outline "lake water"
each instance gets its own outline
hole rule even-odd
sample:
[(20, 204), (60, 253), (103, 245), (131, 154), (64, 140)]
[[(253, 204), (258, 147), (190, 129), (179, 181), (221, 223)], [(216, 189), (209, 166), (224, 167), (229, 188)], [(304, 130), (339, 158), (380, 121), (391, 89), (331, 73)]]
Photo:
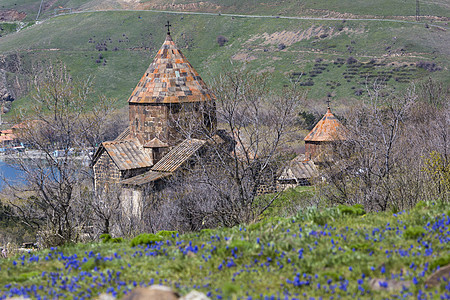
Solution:
[(0, 191), (5, 185), (4, 179), (8, 180), (11, 183), (21, 183), (24, 181), (22, 177), (22, 172), (13, 167), (4, 161), (0, 159)]

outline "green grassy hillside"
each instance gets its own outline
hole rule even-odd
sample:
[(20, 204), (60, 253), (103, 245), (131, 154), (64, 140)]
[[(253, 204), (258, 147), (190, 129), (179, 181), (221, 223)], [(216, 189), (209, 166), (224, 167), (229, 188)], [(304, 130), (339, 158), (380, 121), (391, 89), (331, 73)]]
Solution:
[[(283, 0), (279, 1), (263, 0), (249, 0), (245, 1), (233, 0), (209, 0), (205, 1), (185, 0), (172, 1), (164, 4), (165, 1), (151, 0), (140, 0), (141, 7), (168, 9), (186, 9), (202, 11), (216, 11), (234, 13), (244, 13), (274, 15), (284, 15), (289, 16), (308, 15), (341, 14), (345, 14), (347, 17), (360, 15), (383, 16), (414, 16), (416, 12), (416, 1), (396, 0), (389, 1), (345, 0), (318, 1), (314, 0)], [(444, 0), (437, 1), (420, 1), (420, 9), (421, 15), (425, 16), (429, 15), (436, 16), (450, 16), (450, 5)], [(90, 5), (96, 3), (91, 0)]]
[[(107, 293), (119, 298), (137, 286), (160, 284), (169, 286), (181, 294), (185, 294), (193, 289), (203, 292), (213, 299), (429, 299), (447, 299), (450, 288), (449, 280), (442, 280), (440, 284), (426, 286), (427, 278), (439, 267), (444, 266), (450, 262), (449, 224), (448, 205), (422, 202), (414, 210), (396, 213), (373, 213), (365, 215), (362, 209), (350, 207), (331, 208), (322, 210), (306, 209), (289, 218), (270, 218), (252, 225), (212, 230), (206, 229), (201, 232), (181, 235), (171, 232), (143, 236), (133, 242), (113, 239), (103, 243), (80, 244), (27, 253), (0, 260), (0, 297), (63, 298), (83, 299), (96, 298), (99, 293)], [(143, 244), (133, 248), (139, 240)]]
[[(244, 1), (234, 0), (207, 0), (203, 1), (187, 0), (164, 1), (160, 0), (137, 0), (133, 1), (117, 0), (48, 0), (43, 2), (40, 19), (47, 17), (55, 13), (55, 9), (62, 8), (70, 8), (78, 10), (123, 8), (128, 9), (152, 9), (182, 11), (214, 12), (293, 16), (329, 16), (351, 18), (361, 16), (388, 17), (394, 17), (416, 16), (416, 1), (410, 0), (385, 0), (381, 1), (353, 0), (333, 0), (327, 1), (305, 0), (283, 0), (279, 1), (265, 0), (248, 0)], [(27, 12), (27, 20), (34, 20), (37, 15), (41, 0), (3, 0), (0, 9), (14, 9)], [(450, 17), (450, 4), (446, 0), (426, 1), (419, 1), (420, 15), (429, 16)]]
[[(99, 93), (120, 99), (123, 105), (166, 37), (164, 24), (168, 19), (173, 24), (172, 31), (174, 40), (206, 81), (219, 74), (228, 68), (239, 68), (243, 65), (258, 72), (267, 71), (274, 75), (273, 87), (280, 87), (304, 73), (299, 80), (309, 90), (309, 98), (317, 102), (331, 92), (339, 103), (351, 103), (364, 97), (366, 88), (376, 79), (381, 80), (398, 89), (405, 88), (411, 82), (430, 76), (449, 84), (448, 67), (450, 37), (444, 27), (427, 27), (420, 23), (369, 21), (296, 20), (277, 18), (243, 18), (218, 15), (184, 15), (148, 12), (94, 12), (60, 16), (1, 38), (0, 54), (19, 54), (22, 64), (30, 69), (34, 64), (50, 60), (61, 60), (68, 65), (73, 75), (80, 77), (94, 77), (95, 89)], [(220, 47), (216, 40), (220, 34), (229, 40), (224, 46)], [(16, 106), (27, 101), (16, 101)]]

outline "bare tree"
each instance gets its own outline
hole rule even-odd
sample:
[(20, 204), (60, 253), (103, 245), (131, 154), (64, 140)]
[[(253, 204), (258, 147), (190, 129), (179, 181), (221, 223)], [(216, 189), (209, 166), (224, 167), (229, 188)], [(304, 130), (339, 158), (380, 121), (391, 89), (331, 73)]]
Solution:
[(89, 167), (90, 157), (93, 147), (102, 136), (105, 122), (113, 107), (112, 102), (105, 98), (93, 101), (90, 86), (90, 80), (77, 80), (71, 77), (63, 64), (49, 66), (35, 77), (35, 89), (32, 95), (33, 103), (33, 113), (19, 114), (16, 122), (20, 124), (17, 132), (19, 139), (27, 146), (27, 150), (14, 158), (14, 165), (24, 173), (26, 185), (20, 188), (14, 185), (14, 196), (11, 202), (22, 221), (29, 226), (40, 230), (40, 235), (44, 246), (55, 245), (79, 239), (79, 234), (92, 220), (88, 203), (91, 199), (91, 192), (92, 178)]
[(97, 189), (92, 195), (92, 200), (87, 202), (89, 210), (93, 213), (92, 216), (93, 225), (97, 228), (91, 232), (95, 235), (98, 233), (105, 234), (110, 234), (115, 225), (118, 223), (119, 212), (121, 208), (121, 200), (120, 193), (121, 191), (119, 185), (110, 185), (108, 190), (103, 190)]
[[(163, 196), (171, 199), (171, 204), (181, 208), (176, 220), (171, 221), (184, 230), (197, 230), (205, 227), (230, 226), (255, 220), (271, 205), (277, 196), (266, 198), (258, 197), (262, 192), (276, 192), (276, 179), (283, 154), (281, 150), (288, 140), (296, 119), (297, 107), (303, 102), (303, 95), (294, 84), (280, 93), (272, 92), (269, 85), (271, 79), (267, 74), (259, 75), (245, 71), (225, 72), (211, 84), (213, 93), (216, 97), (218, 130), (210, 130), (192, 125), (195, 120), (187, 121), (178, 121), (179, 127), (178, 132), (183, 132), (184, 137), (200, 136), (208, 142), (202, 151), (198, 153), (195, 163), (188, 164), (182, 172), (182, 178), (172, 177), (168, 188), (164, 189)], [(206, 107), (205, 112), (216, 111)], [(214, 121), (216, 115), (209, 118)]]
[(402, 209), (409, 208), (426, 196), (435, 200), (439, 193), (431, 190), (433, 185), (429, 175), (425, 172), (426, 164), (424, 158), (434, 151), (443, 154), (443, 165), (445, 165), (445, 154), (448, 150), (448, 127), (449, 113), (446, 101), (439, 100), (432, 103), (424, 97), (424, 93), (444, 96), (428, 83), (423, 92), (418, 94), (413, 86), (403, 95), (380, 98), (381, 90), (377, 88), (370, 92), (370, 101), (351, 110), (346, 117), (346, 125), (349, 130), (348, 140), (335, 145), (329, 152), (333, 154), (333, 159), (325, 170), (329, 184), (327, 195), (332, 202), (353, 204), (358, 203), (364, 204), (367, 209), (373, 210)]
[(418, 93), (420, 101), (414, 109), (411, 130), (417, 133), (420, 140), (424, 141), (423, 150), (420, 154), (425, 158), (425, 164), (424, 168), (429, 178), (427, 188), (425, 191), (429, 192), (428, 198), (439, 197), (448, 201), (450, 194), (450, 89), (444, 87), (442, 83), (433, 80), (429, 78), (420, 85)]

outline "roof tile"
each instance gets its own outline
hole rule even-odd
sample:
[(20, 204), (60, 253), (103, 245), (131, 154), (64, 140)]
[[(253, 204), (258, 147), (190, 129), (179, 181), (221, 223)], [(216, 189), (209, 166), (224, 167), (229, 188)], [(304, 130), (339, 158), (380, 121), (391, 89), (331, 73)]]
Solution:
[[(178, 50), (170, 35), (167, 35), (166, 39), (161, 48), (134, 90), (131, 95), (128, 101), (130, 103), (171, 103), (192, 102), (207, 101), (212, 100), (213, 97), (202, 79), (179, 49)], [(161, 85), (153, 85), (156, 83), (164, 83)]]
[(328, 108), (327, 112), (304, 139), (305, 142), (311, 141), (314, 142), (326, 142), (340, 140), (346, 140), (347, 131), (343, 125), (339, 121), (331, 112), (330, 108)]
[(102, 143), (102, 145), (108, 153), (114, 162), (120, 170), (127, 170), (134, 169), (138, 168), (151, 167), (153, 163), (151, 158), (143, 151), (143, 147), (137, 139), (127, 139), (125, 140), (120, 140), (105, 142)]
[(151, 170), (155, 171), (164, 172), (173, 172), (192, 156), (195, 152), (201, 148), (207, 141), (196, 139), (187, 139), (175, 147), (170, 151), (159, 161), (153, 166)]

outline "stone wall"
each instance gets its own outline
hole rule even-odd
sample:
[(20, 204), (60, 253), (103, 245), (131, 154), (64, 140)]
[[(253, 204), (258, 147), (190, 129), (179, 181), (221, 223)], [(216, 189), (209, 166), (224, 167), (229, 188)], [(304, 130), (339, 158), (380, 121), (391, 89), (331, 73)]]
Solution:
[(139, 219), (142, 217), (142, 213), (144, 196), (144, 192), (141, 188), (134, 186), (122, 186), (121, 199), (122, 212), (129, 218), (135, 218)]
[(314, 160), (323, 150), (322, 148), (324, 148), (321, 142), (316, 142), (306, 141), (305, 144), (305, 153), (306, 159)]
[(162, 141), (168, 143), (168, 106), (164, 105), (140, 104), (135, 104), (129, 103), (129, 115), (131, 135), (137, 137), (140, 142), (144, 144), (156, 137)]
[(189, 132), (191, 137), (197, 137), (195, 133), (200, 132), (199, 128), (207, 128), (210, 130), (214, 129), (216, 125), (215, 107), (203, 102), (196, 103), (154, 104), (139, 104), (129, 103), (129, 112), (130, 128), (132, 136), (136, 136), (143, 145), (155, 137), (166, 143), (171, 147), (176, 145), (184, 139), (183, 131)]
[(102, 189), (106, 189), (108, 184), (115, 183), (119, 183), (120, 179), (121, 179), (121, 175), (120, 171), (114, 163), (106, 151), (104, 151), (98, 160), (93, 167), (95, 182), (95, 189), (97, 190)]

